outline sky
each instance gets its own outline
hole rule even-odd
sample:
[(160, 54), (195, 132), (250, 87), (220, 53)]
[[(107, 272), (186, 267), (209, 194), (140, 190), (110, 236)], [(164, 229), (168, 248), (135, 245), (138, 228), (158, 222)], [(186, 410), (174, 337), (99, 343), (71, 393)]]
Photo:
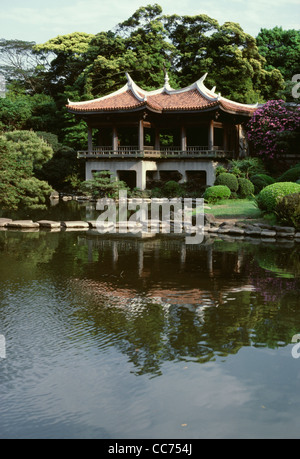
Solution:
[(154, 1), (148, 0), (67, 0), (0, 0), (0, 38), (11, 39), (17, 39), (39, 43), (43, 43), (52, 38), (74, 32), (84, 32), (94, 34), (113, 29), (117, 24), (126, 20), (140, 7), (158, 3), (162, 8), (164, 14), (192, 15), (205, 14), (217, 20), (221, 24), (230, 21), (239, 23), (245, 32), (253, 36), (257, 35), (261, 28), (272, 28), (279, 25), (284, 29), (300, 29), (300, 0), (203, 0), (158, 0)]

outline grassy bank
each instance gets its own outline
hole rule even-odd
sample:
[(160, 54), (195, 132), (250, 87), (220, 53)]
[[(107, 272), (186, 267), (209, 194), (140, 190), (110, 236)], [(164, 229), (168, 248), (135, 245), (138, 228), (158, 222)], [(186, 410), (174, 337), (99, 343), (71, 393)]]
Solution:
[(255, 200), (243, 199), (228, 199), (221, 202), (217, 204), (208, 204), (207, 206), (206, 213), (209, 213), (213, 215), (217, 218), (232, 219), (262, 219), (263, 215), (260, 209), (256, 205)]

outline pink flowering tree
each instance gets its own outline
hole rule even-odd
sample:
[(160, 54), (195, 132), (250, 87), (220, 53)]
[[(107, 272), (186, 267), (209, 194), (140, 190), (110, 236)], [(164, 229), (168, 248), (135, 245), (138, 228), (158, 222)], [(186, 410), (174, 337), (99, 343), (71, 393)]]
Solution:
[(276, 158), (282, 154), (291, 153), (298, 153), (300, 158), (299, 144), (300, 124), (300, 106), (288, 105), (282, 100), (271, 100), (256, 110), (253, 116), (247, 125), (248, 134), (248, 138), (253, 147), (255, 154), (267, 160)]

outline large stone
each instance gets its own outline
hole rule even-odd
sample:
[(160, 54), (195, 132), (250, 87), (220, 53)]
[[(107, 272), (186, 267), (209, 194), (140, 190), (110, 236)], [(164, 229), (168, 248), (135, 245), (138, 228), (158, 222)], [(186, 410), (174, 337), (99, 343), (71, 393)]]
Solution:
[(56, 228), (60, 228), (61, 226), (60, 222), (50, 221), (46, 220), (42, 220), (37, 222), (41, 228), (48, 228), (52, 229)]
[(60, 223), (62, 227), (68, 229), (89, 229), (89, 224), (88, 222), (78, 221), (64, 221)]
[(217, 233), (219, 229), (220, 228), (213, 226), (215, 227), (210, 227), (206, 230), (210, 233)]
[(39, 224), (37, 223), (35, 223), (31, 220), (17, 220), (19, 221), (14, 221), (10, 222), (7, 224), (7, 228), (26, 229), (30, 229), (39, 228)]
[(221, 226), (223, 227), (219, 227), (218, 230), (218, 234), (228, 234), (231, 228), (226, 226)]
[(10, 219), (4, 218), (0, 218), (0, 227), (2, 227), (2, 228), (7, 226), (7, 224), (12, 222), (12, 220)]
[(216, 219), (215, 218), (212, 214), (205, 213), (204, 216), (204, 224), (210, 224), (215, 223)]
[(269, 237), (270, 237), (274, 238), (276, 235), (276, 231), (268, 230), (262, 230), (261, 235), (262, 238)]
[(241, 228), (235, 227), (236, 226), (229, 228), (229, 232), (230, 234), (239, 235), (243, 235), (245, 234), (245, 230)]
[(50, 196), (50, 199), (59, 199), (59, 197), (60, 197), (58, 192), (54, 191), (53, 191)]
[(294, 237), (294, 233), (284, 232), (278, 232), (277, 230), (276, 234), (277, 238), (283, 238), (287, 239), (292, 238)]
[(255, 227), (258, 227), (262, 229), (263, 230), (273, 230), (273, 227), (271, 225), (263, 223), (253, 223), (254, 228)]
[(293, 227), (276, 226), (275, 226), (274, 225), (274, 230), (280, 233), (289, 233), (294, 234), (295, 232), (295, 228)]
[(262, 229), (259, 227), (257, 227), (252, 225), (248, 225), (243, 229), (245, 230), (245, 234), (252, 237), (259, 236), (261, 235)]

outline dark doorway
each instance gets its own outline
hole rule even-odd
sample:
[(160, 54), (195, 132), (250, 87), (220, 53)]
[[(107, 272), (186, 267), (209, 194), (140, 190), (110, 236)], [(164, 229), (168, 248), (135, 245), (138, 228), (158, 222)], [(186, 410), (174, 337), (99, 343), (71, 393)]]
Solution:
[(120, 170), (122, 171), (117, 171), (119, 180), (125, 182), (129, 188), (133, 189), (134, 188), (138, 185), (135, 184), (137, 183), (136, 178), (136, 171), (125, 171)]
[(206, 171), (186, 171), (187, 180), (190, 184), (194, 184), (195, 187), (198, 188), (205, 186), (207, 183), (207, 176)]

